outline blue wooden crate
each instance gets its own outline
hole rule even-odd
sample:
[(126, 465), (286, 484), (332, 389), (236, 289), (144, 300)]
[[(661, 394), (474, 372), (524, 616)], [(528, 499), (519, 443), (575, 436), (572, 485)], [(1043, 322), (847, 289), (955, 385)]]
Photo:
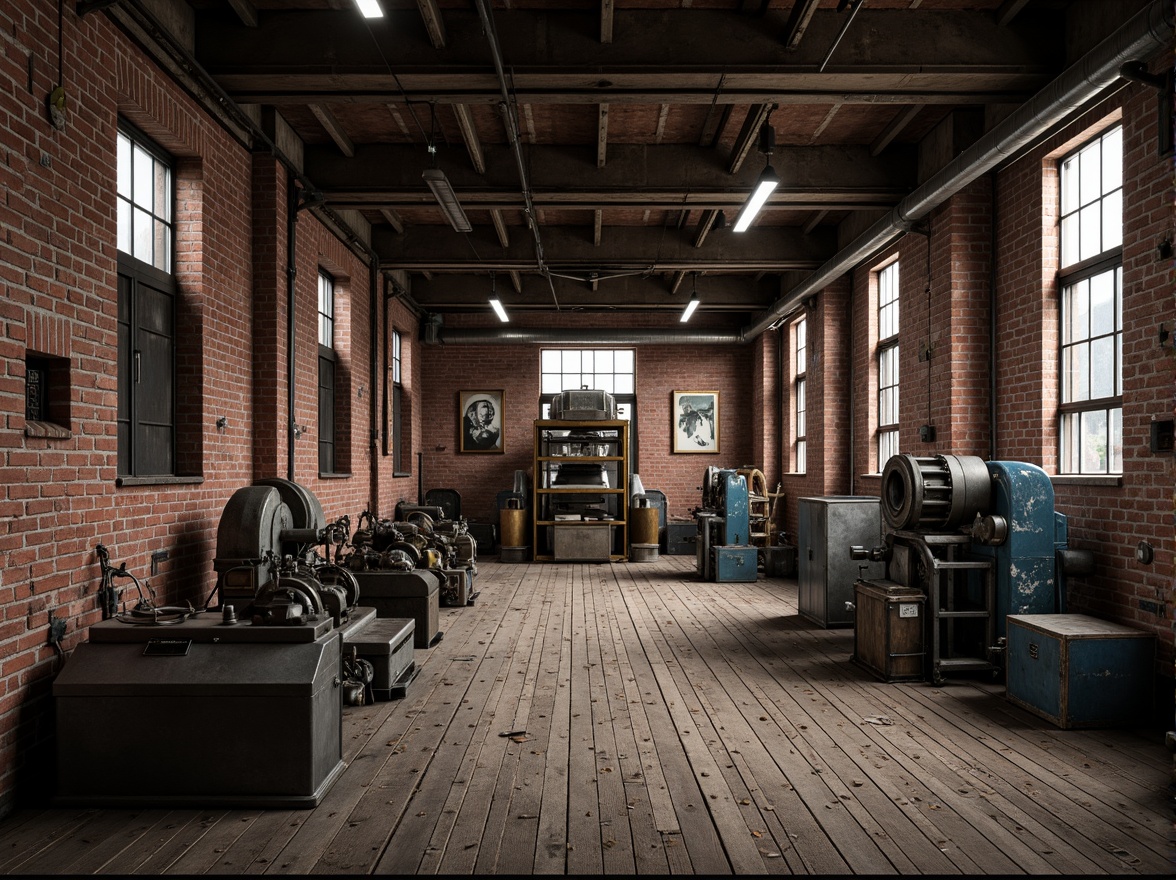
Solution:
[(1155, 637), (1150, 633), (1080, 614), (1040, 614), (1007, 616), (1006, 697), (1012, 702), (1064, 728), (1088, 728), (1129, 726), (1147, 723), (1152, 711)]

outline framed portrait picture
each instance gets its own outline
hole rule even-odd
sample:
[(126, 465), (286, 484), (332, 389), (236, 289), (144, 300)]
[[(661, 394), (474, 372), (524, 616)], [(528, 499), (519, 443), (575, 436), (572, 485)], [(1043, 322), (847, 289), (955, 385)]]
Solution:
[(504, 390), (489, 391), (459, 391), (458, 399), (459, 443), (459, 452), (482, 453), (504, 453)]
[(672, 407), (672, 433), (673, 437), (672, 452), (677, 453), (716, 453), (720, 451), (719, 440), (719, 391), (674, 391)]

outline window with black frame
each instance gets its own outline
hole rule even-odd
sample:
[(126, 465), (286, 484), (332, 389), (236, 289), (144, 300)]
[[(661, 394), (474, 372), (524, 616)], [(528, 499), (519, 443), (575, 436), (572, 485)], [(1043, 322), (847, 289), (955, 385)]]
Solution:
[(1114, 127), (1062, 159), (1059, 168), (1060, 197), (1059, 212), (1060, 257), (1059, 264), (1060, 313), (1059, 474), (1117, 474), (1122, 472), (1122, 183), (1122, 127)]
[(117, 137), (118, 363), (118, 473), (120, 477), (159, 477), (176, 475), (176, 335), (177, 285), (175, 279), (174, 164), (169, 156), (135, 128), (120, 122)]

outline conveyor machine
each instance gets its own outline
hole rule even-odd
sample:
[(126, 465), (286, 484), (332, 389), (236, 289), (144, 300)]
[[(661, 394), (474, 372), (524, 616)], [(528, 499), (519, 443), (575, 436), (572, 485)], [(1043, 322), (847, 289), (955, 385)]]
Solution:
[[(313, 548), (340, 541), (338, 526), (327, 524), (315, 496), (296, 482), (273, 480), (238, 490), (226, 504), (218, 529), (215, 561), (220, 602), (218, 608), (154, 607), (145, 599), (90, 627), (89, 641), (75, 648), (53, 686), (57, 724), (57, 801), (92, 806), (128, 805), (299, 808), (316, 806), (343, 770), (341, 712), (344, 702), (354, 702), (356, 681), (348, 674), (359, 667), (352, 648), (374, 639), (367, 630), (377, 613), (359, 605), (358, 583), (347, 569), (322, 561)], [(391, 626), (381, 620), (380, 645), (371, 648), (403, 686), (413, 673), (413, 620), (402, 620)]]

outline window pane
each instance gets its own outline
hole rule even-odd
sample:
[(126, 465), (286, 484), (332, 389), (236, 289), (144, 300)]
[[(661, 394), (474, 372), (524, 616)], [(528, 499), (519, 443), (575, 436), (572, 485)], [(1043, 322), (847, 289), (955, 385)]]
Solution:
[(132, 148), (129, 138), (120, 132), (117, 138), (117, 194), (129, 200), (132, 194), (131, 163)]
[[(565, 373), (579, 373), (581, 368), (581, 353), (577, 350), (568, 350), (561, 352), (562, 360), (561, 371)], [(576, 386), (571, 386), (578, 388), (579, 384), (577, 380)]]
[(618, 373), (615, 377), (615, 394), (635, 394), (634, 377), (632, 373)]
[(1105, 272), (1091, 278), (1089, 286), (1090, 294), (1090, 326), (1089, 335), (1093, 337), (1114, 332), (1115, 328), (1114, 272)]
[(139, 208), (135, 208), (133, 226), (134, 243), (132, 255), (137, 258), (150, 264), (154, 264), (152, 252), (153, 232), (153, 223), (150, 215)]
[(154, 163), (151, 155), (137, 145), (134, 147), (133, 166), (133, 199), (136, 204), (148, 210), (152, 209)]
[(162, 221), (157, 219), (153, 221), (154, 234), (153, 238), (154, 258), (154, 266), (164, 272), (170, 272), (169, 258), (170, 254), (169, 240), (170, 228)]
[(1096, 200), (1102, 195), (1101, 166), (1101, 153), (1100, 142), (1096, 140), (1083, 149), (1080, 154), (1080, 204), (1085, 206)]
[(1108, 464), (1109, 471), (1115, 473), (1121, 473), (1123, 469), (1122, 460), (1122, 408), (1115, 408), (1109, 411), (1109, 432), (1110, 452)]
[(1097, 255), (1101, 252), (1101, 226), (1100, 203), (1096, 202), (1083, 208), (1079, 213), (1080, 219), (1080, 233), (1079, 258), (1084, 260)]
[(1079, 402), (1089, 399), (1089, 358), (1088, 343), (1078, 343), (1065, 350), (1069, 357), (1066, 373), (1067, 381), (1063, 391), (1063, 402)]
[(542, 375), (541, 388), (541, 394), (556, 394), (563, 390), (560, 386), (561, 384), (561, 376), (557, 373), (545, 373)]
[(153, 160), (154, 181), (153, 194), (153, 210), (158, 217), (167, 222), (171, 221), (170, 174), (166, 165)]
[(544, 350), (541, 354), (541, 370), (545, 373), (556, 373), (560, 371), (561, 367), (561, 353), (556, 350)]
[(1105, 135), (1102, 142), (1103, 180), (1103, 191), (1108, 192), (1122, 186), (1122, 128), (1118, 127)]
[(626, 349), (614, 351), (614, 369), (616, 373), (627, 373), (631, 374), (635, 372), (634, 351)]
[(796, 473), (804, 473), (807, 469), (807, 443), (803, 440), (799, 440), (796, 445)]
[(614, 352), (610, 350), (604, 350), (595, 352), (595, 370), (597, 373), (606, 372), (612, 372), (614, 369)]
[(1062, 416), (1060, 432), (1061, 450), (1061, 470), (1065, 473), (1076, 473), (1077, 469), (1079, 445), (1078, 440), (1079, 436), (1078, 429), (1078, 413), (1067, 413)]
[(1117, 397), (1122, 395), (1122, 333), (1115, 333), (1115, 353), (1116, 357), (1115, 382), (1115, 388), (1114, 393)]
[(1061, 168), (1061, 211), (1063, 215), (1069, 214), (1078, 208), (1078, 160), (1075, 156), (1063, 161)]
[(1076, 213), (1063, 218), (1061, 225), (1061, 268), (1077, 263), (1079, 259), (1078, 213)]
[(1084, 279), (1067, 288), (1068, 297), (1065, 306), (1068, 312), (1069, 319), (1067, 323), (1069, 330), (1067, 337), (1067, 341), (1083, 340), (1089, 338), (1089, 285), (1088, 280)]
[(614, 377), (610, 374), (598, 374), (595, 376), (594, 389), (601, 390), (610, 393), (614, 393)]
[(1107, 414), (1105, 410), (1085, 412), (1081, 414), (1081, 473), (1107, 473)]
[(1117, 190), (1108, 195), (1102, 202), (1102, 250), (1108, 250), (1122, 245), (1122, 190)]
[(1090, 399), (1098, 399), (1112, 396), (1114, 392), (1114, 344), (1113, 337), (1108, 336), (1093, 340), (1090, 344), (1091, 372), (1090, 387)]
[(118, 219), (117, 224), (117, 249), (126, 253), (133, 254), (133, 245), (132, 238), (133, 232), (132, 207), (129, 201), (119, 198), (117, 202)]

